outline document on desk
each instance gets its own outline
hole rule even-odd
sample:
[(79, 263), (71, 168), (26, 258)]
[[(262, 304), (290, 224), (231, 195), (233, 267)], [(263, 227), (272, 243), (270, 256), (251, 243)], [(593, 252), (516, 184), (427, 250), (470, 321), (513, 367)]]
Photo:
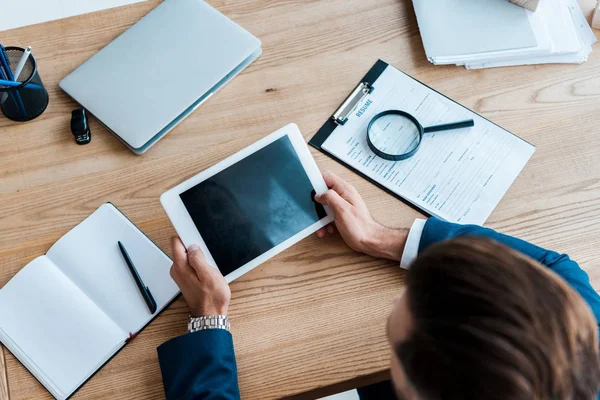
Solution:
[(147, 0), (31, 0), (27, 1), (5, 0), (0, 0), (0, 10), (2, 10), (2, 18), (0, 18), (0, 31), (12, 29), (73, 16), (102, 10), (139, 2)]
[[(428, 214), (453, 222), (480, 224), (484, 223), (535, 151), (534, 146), (419, 82), (391, 66), (387, 66), (373, 84), (374, 89), (349, 117), (346, 123), (335, 128), (321, 146), (322, 149)], [(419, 151), (411, 158), (400, 161), (388, 161), (378, 157), (370, 150), (366, 140), (367, 124), (379, 112), (391, 109), (406, 111), (416, 117), (423, 126), (427, 126), (470, 119), (475, 121), (474, 127), (434, 133), (425, 133)]]

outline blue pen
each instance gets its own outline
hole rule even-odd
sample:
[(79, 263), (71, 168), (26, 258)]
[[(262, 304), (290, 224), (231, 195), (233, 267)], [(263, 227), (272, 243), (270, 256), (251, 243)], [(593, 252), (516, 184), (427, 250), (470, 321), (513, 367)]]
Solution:
[[(0, 79), (5, 80), (3, 81), (8, 81), (8, 79), (4, 73), (4, 71), (0, 62)], [(7, 85), (8, 87), (8, 84)]]
[[(7, 80), (14, 81), (14, 77), (10, 68), (10, 63), (4, 47), (1, 43), (0, 45), (0, 65), (4, 68)], [(26, 110), (19, 93), (11, 93), (11, 96), (14, 95), (13, 100), (14, 102), (16, 100), (18, 106), (24, 117), (26, 116)]]
[[(23, 84), (23, 82), (6, 80), (4, 79), (0, 79), (0, 85), (4, 86), (13, 87), (17, 87)], [(33, 89), (40, 90), (43, 88), (42, 87), (36, 84), (31, 84), (27, 85), (27, 87)]]
[[(5, 50), (4, 46), (0, 43), (0, 68), (0, 72), (3, 67), (5, 71), (6, 80), (10, 81), (14, 81), (14, 77), (10, 68), (10, 62)], [(15, 104), (19, 107), (20, 111), (25, 118), (26, 114), (26, 110), (19, 93), (14, 93), (10, 93), (12, 99)]]
[(6, 53), (5, 47), (1, 44), (0, 45), (0, 62), (5, 71), (5, 76), (6, 76), (8, 80), (14, 80), (11, 69), (10, 68), (10, 62)]
[[(0, 64), (0, 83), (1, 81), (4, 86), (7, 86), (12, 87), (13, 82), (11, 81), (6, 80), (6, 77), (3, 69), (1, 63)], [(0, 104), (1, 104), (7, 99), (5, 98), (9, 95), (7, 93), (3, 93), (3, 95), (0, 99)], [(15, 99), (12, 93), (10, 93), (10, 96), (14, 104), (15, 100)]]

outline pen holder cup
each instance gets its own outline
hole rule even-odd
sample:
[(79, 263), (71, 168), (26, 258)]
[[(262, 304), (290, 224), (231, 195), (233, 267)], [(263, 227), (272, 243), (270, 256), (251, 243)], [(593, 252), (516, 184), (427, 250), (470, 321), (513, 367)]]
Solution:
[[(0, 84), (0, 109), (5, 116), (10, 119), (16, 121), (29, 121), (41, 115), (45, 110), (49, 101), (49, 97), (37, 70), (37, 64), (35, 58), (30, 54), (23, 68), (18, 77), (14, 77), (16, 81), (23, 82), (17, 86), (5, 86)], [(17, 47), (7, 47), (5, 48), (11, 72), (14, 76), (15, 70), (25, 50), (25, 49)], [(6, 78), (6, 71), (3, 68), (0, 75), (1, 78)]]

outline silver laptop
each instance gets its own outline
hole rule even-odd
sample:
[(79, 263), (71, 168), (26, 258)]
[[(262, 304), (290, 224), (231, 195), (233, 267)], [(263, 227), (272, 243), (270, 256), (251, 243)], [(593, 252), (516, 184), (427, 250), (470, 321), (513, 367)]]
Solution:
[(60, 82), (60, 87), (92, 114), (136, 154), (142, 154), (207, 99), (259, 56), (262, 52), (260, 40), (201, 0), (166, 0), (142, 19), (96, 54)]

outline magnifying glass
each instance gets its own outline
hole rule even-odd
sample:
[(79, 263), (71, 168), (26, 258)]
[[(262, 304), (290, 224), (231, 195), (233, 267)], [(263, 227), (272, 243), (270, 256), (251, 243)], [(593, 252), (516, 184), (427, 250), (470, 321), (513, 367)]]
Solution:
[(473, 119), (427, 127), (423, 127), (415, 117), (406, 112), (398, 110), (386, 110), (375, 115), (368, 124), (367, 131), (367, 142), (371, 150), (378, 156), (384, 159), (392, 161), (398, 161), (407, 159), (413, 156), (418, 150), (423, 139), (424, 134), (434, 132), (450, 130), (474, 126)]

